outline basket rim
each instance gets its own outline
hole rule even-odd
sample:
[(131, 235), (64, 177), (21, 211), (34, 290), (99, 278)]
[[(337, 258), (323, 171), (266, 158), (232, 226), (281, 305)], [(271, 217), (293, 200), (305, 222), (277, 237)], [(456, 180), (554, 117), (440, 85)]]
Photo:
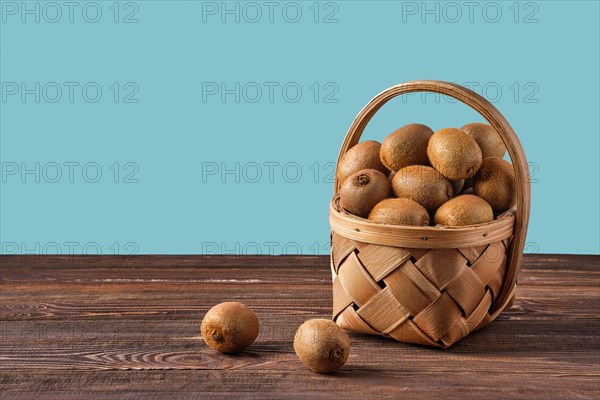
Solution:
[(458, 248), (485, 245), (510, 238), (513, 234), (517, 208), (515, 206), (503, 213), (491, 222), (480, 224), (460, 227), (440, 226), (410, 226), (381, 224), (352, 215), (339, 206), (339, 194), (335, 194), (331, 200), (329, 210), (329, 218), (332, 231), (349, 239), (375, 244), (397, 247), (428, 248)]

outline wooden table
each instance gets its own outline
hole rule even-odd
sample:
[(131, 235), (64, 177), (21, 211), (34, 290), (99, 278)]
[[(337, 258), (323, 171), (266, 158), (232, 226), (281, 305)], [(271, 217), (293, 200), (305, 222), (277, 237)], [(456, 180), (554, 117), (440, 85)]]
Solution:
[[(525, 257), (515, 304), (488, 327), (471, 335), (447, 351), (402, 344), (384, 338), (351, 334), (352, 351), (345, 367), (335, 375), (320, 375), (308, 371), (294, 355), (292, 343), (295, 330), (304, 319), (330, 316), (331, 300), (330, 274), (327, 257), (184, 256), (74, 257), (1, 256), (0, 280), (0, 396), (7, 399), (174, 398), (314, 398), (525, 399), (598, 399), (600, 395), (600, 256), (535, 255)], [(202, 316), (212, 305), (225, 300), (241, 301), (254, 309), (263, 325), (258, 339), (246, 352), (235, 356), (219, 354), (207, 348), (198, 333)]]

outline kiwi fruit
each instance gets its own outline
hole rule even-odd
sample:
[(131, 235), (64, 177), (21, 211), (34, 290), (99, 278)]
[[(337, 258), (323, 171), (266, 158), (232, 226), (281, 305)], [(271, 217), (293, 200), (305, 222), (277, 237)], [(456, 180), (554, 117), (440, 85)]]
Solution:
[(494, 217), (492, 207), (483, 199), (475, 195), (468, 195), (461, 195), (450, 200), (443, 204), (436, 212), (434, 218), (435, 223), (440, 225), (455, 226), (463, 226), (480, 224), (492, 221)]
[(429, 166), (415, 165), (403, 168), (397, 172), (393, 179), (392, 184), (393, 190), (397, 197), (402, 198), (408, 198), (422, 205), (427, 211), (432, 212), (453, 196), (453, 190), (451, 182), (435, 169)]
[(384, 166), (380, 158), (380, 151), (381, 145), (378, 141), (370, 140), (368, 141), (360, 142), (351, 148), (343, 155), (338, 164), (336, 173), (337, 179), (340, 185), (351, 175), (363, 169), (374, 169), (379, 171), (387, 176), (389, 174), (389, 170)]
[(465, 182), (464, 178), (460, 180), (455, 180), (451, 181), (451, 182), (453, 189), (453, 194), (457, 194), (460, 193), (464, 186)]
[(408, 198), (389, 198), (381, 201), (373, 208), (369, 215), (368, 219), (378, 223), (394, 225), (428, 226), (430, 220), (429, 215), (426, 209), (418, 203)]
[(427, 153), (432, 166), (448, 179), (457, 180), (469, 178), (475, 175), (481, 164), (482, 160), (482, 153), (476, 141), (464, 131), (454, 128), (444, 128), (434, 133), (428, 142)]
[(391, 133), (382, 142), (380, 152), (381, 160), (386, 167), (392, 171), (397, 171), (404, 167), (417, 164), (422, 165), (429, 165), (427, 154), (427, 148), (428, 142), (433, 133), (431, 129), (425, 125), (419, 124), (410, 124), (402, 127)]
[(382, 200), (392, 196), (391, 183), (385, 175), (378, 170), (370, 169), (364, 169), (349, 176), (343, 183), (340, 189), (340, 204), (344, 209), (350, 213), (360, 217), (366, 218), (374, 206)]
[(259, 321), (255, 313), (243, 304), (236, 302), (225, 302), (217, 305), (210, 309), (204, 317), (201, 326), (201, 332), (204, 339), (208, 346), (215, 350), (225, 353), (235, 353), (245, 349), (253, 343), (257, 337), (259, 332)]
[(515, 203), (516, 187), (515, 176), (512, 164), (504, 159), (496, 157), (491, 157), (483, 160), (482, 164), (478, 172), (473, 179), (473, 185), (474, 193), (488, 202), (496, 212), (502, 212), (512, 207)]
[(350, 342), (348, 336), (344, 330), (332, 321), (324, 319), (311, 319), (304, 322), (298, 329), (295, 335), (293, 347), (301, 362), (314, 372), (325, 373), (330, 373), (335, 371), (342, 367), (346, 362), (348, 358), (350, 350)]
[(472, 178), (465, 179), (464, 182), (462, 189), (463, 193), (466, 189), (471, 188), (472, 188), (473, 184), (473, 178), (471, 177)]
[(506, 152), (506, 148), (502, 139), (496, 130), (490, 124), (480, 123), (476, 122), (465, 125), (460, 129), (464, 131), (476, 141), (481, 150), (483, 159), (490, 157), (496, 157), (503, 158)]

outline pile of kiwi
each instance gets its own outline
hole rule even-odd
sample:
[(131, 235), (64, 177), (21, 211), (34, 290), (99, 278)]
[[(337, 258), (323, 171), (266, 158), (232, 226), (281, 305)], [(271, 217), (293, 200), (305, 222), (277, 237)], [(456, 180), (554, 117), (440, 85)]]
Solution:
[(497, 215), (511, 208), (515, 203), (516, 184), (512, 164), (504, 159), (506, 148), (498, 132), (491, 125), (475, 122), (459, 128), (445, 128), (435, 132), (426, 125), (412, 124), (401, 127), (390, 134), (381, 143), (372, 140), (359, 143), (346, 152), (340, 160), (336, 174), (340, 187), (340, 205), (349, 213), (381, 224), (424, 226), (432, 225), (461, 226), (475, 225), (492, 221)]

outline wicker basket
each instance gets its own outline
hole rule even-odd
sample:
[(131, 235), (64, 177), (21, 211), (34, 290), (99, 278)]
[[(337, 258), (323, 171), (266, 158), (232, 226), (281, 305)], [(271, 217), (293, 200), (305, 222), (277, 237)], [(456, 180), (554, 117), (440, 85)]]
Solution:
[(338, 191), (340, 182), (334, 182), (334, 196), (330, 205), (331, 241), (331, 264), (333, 279), (333, 319), (342, 327), (350, 331), (388, 336), (402, 342), (447, 348), (470, 333), (487, 325), (513, 301), (516, 285), (516, 278), (520, 267), (529, 217), (530, 194), (528, 165), (521, 145), (514, 131), (498, 110), (481, 96), (459, 85), (437, 81), (415, 81), (397, 85), (382, 92), (369, 102), (354, 120), (343, 142), (338, 160), (358, 142), (369, 120), (386, 102), (396, 96), (412, 92), (433, 92), (450, 96), (466, 104), (478, 112), (498, 131), (506, 145), (514, 167), (517, 182), (516, 207), (490, 223), (465, 227), (427, 227), (395, 226), (378, 224), (348, 214), (339, 205)]

